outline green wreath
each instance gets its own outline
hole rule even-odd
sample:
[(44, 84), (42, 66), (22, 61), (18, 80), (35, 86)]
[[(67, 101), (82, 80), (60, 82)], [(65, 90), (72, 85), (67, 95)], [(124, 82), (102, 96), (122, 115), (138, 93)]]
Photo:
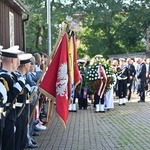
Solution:
[(104, 68), (107, 78), (107, 83), (105, 91), (105, 94), (109, 89), (110, 91), (111, 86), (114, 82), (114, 79), (112, 75), (115, 73), (113, 72), (111, 67), (109, 63), (107, 62), (101, 61), (97, 61), (99, 62), (96, 62), (92, 65), (89, 66), (87, 70), (88, 70), (86, 74), (85, 75), (85, 83), (88, 88), (89, 88), (90, 92), (94, 93), (97, 92), (100, 86), (100, 78), (98, 72), (98, 68), (101, 63)]

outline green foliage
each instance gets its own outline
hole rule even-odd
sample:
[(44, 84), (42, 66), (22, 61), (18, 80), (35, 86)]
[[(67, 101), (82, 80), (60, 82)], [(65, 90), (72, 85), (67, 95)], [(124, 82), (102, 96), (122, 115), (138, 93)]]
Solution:
[(100, 76), (98, 72), (99, 65), (102, 65), (105, 71), (107, 78), (107, 83), (105, 91), (105, 94), (111, 87), (111, 86), (114, 82), (113, 76), (112, 76), (114, 73), (111, 68), (110, 64), (106, 62), (102, 61), (97, 61), (99, 62), (96, 62), (92, 65), (89, 66), (87, 70), (88, 70), (86, 74), (85, 75), (85, 83), (86, 85), (92, 93), (94, 93), (98, 91), (101, 83)]
[(146, 29), (149, 21), (147, 20), (150, 20), (150, 16), (148, 16), (149, 9), (148, 8), (148, 1), (140, 1), (144, 3), (140, 4), (135, 1), (131, 1), (131, 5), (125, 4), (121, 1), (108, 0), (102, 1), (104, 0), (95, 0), (90, 3), (89, 3), (87, 8), (86, 9), (87, 14), (85, 22), (83, 22), (83, 24), (86, 29), (83, 35), (81, 35), (82, 43), (86, 45), (89, 56), (93, 56), (93, 53), (98, 53), (96, 49), (99, 49), (99, 53), (104, 55), (113, 54), (124, 53), (128, 53), (137, 51), (141, 51), (145, 48), (143, 44), (142, 45), (141, 40), (146, 33)]
[[(78, 1), (76, 0), (70, 1), (63, 0), (64, 2), (63, 4), (61, 0), (51, 0), (51, 24), (52, 36), (51, 34), (52, 42), (52, 48), (55, 43), (58, 35), (59, 29), (59, 24), (64, 21), (66, 16), (69, 15), (80, 22), (83, 31), (80, 33), (77, 32), (77, 37), (81, 44), (77, 47), (79, 59), (87, 54), (91, 57), (97, 54), (102, 54), (105, 56), (112, 54), (124, 53), (137, 52), (145, 50), (145, 46), (142, 44), (141, 40), (146, 34), (146, 29), (150, 23), (149, 6), (149, 0), (131, 0), (129, 5), (123, 1), (113, 0), (82, 0)], [(27, 21), (26, 30), (27, 51), (32, 52), (40, 51), (47, 52), (48, 45), (47, 24), (47, 0), (21, 0), (30, 10), (31, 15), (29, 21)]]

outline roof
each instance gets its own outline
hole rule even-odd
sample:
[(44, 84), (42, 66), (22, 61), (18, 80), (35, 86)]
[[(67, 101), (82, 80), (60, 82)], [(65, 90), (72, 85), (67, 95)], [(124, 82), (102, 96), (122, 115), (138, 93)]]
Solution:
[(13, 0), (14, 3), (19, 6), (24, 13), (29, 14), (29, 11), (27, 7), (19, 0)]
[(16, 11), (17, 9), (23, 13), (25, 13), (29, 15), (30, 14), (28, 8), (19, 0), (1, 0), (8, 4), (12, 7), (15, 8)]

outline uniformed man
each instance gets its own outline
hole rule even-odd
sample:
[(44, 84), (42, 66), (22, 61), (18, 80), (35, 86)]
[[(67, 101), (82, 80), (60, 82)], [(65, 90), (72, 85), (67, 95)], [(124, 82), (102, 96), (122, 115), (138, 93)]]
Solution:
[(17, 81), (16, 83), (11, 73), (12, 71), (17, 69), (19, 62), (18, 56), (21, 52), (22, 53), (19, 49), (19, 46), (15, 46), (8, 49), (5, 49), (1, 50), (2, 54), (2, 69), (0, 72), (0, 78), (4, 78), (7, 82), (8, 83), (8, 87), (7, 96), (8, 96), (6, 105), (6, 112), (5, 125), (3, 130), (2, 145), (2, 149), (5, 150), (15, 150), (15, 141), (16, 123), (16, 114), (15, 105), (16, 99), (20, 92), (21, 92), (25, 85), (25, 80), (21, 77), (17, 79)]
[[(27, 129), (28, 117), (29, 107), (28, 96), (30, 92), (31, 88), (29, 84), (25, 84), (25, 89), (24, 87), (22, 91), (18, 96), (16, 106), (17, 117), (16, 126), (16, 138), (17, 140), (15, 142), (15, 150), (23, 150), (25, 148), (27, 140)], [(18, 76), (19, 77), (23, 77), (26, 81), (25, 76), (26, 72), (29, 71), (30, 67), (31, 57), (32, 59), (32, 54), (27, 53), (23, 54), (19, 54), (20, 64), (17, 71), (12, 72), (12, 73), (17, 81)], [(32, 148), (36, 148), (38, 146), (32, 145), (31, 149)]]
[(2, 149), (2, 140), (3, 130), (5, 122), (5, 104), (7, 101), (7, 91), (4, 85), (3, 80), (1, 77), (0, 82), (0, 150)]
[(103, 66), (102, 65), (101, 63), (98, 68), (99, 75), (100, 79), (100, 86), (98, 92), (95, 93), (94, 97), (96, 109), (95, 108), (95, 113), (101, 112), (99, 113), (105, 113), (104, 106), (104, 93), (106, 88), (107, 82), (107, 78), (106, 73)]
[(130, 83), (129, 80), (129, 74), (127, 64), (126, 65), (125, 60), (124, 58), (120, 58), (119, 61), (119, 66), (117, 67), (117, 71), (118, 87), (118, 91), (119, 101), (119, 105), (125, 105), (126, 102), (127, 88), (130, 84), (128, 83)]

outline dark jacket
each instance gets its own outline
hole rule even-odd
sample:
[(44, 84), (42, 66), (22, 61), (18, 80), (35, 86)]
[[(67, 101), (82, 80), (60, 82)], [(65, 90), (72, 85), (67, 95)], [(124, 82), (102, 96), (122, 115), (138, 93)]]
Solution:
[(136, 74), (136, 71), (134, 65), (130, 64), (129, 63), (128, 68), (129, 76), (132, 76), (134, 78)]
[(139, 82), (145, 82), (146, 80), (146, 66), (144, 62), (142, 62), (139, 66), (137, 72), (137, 77)]

